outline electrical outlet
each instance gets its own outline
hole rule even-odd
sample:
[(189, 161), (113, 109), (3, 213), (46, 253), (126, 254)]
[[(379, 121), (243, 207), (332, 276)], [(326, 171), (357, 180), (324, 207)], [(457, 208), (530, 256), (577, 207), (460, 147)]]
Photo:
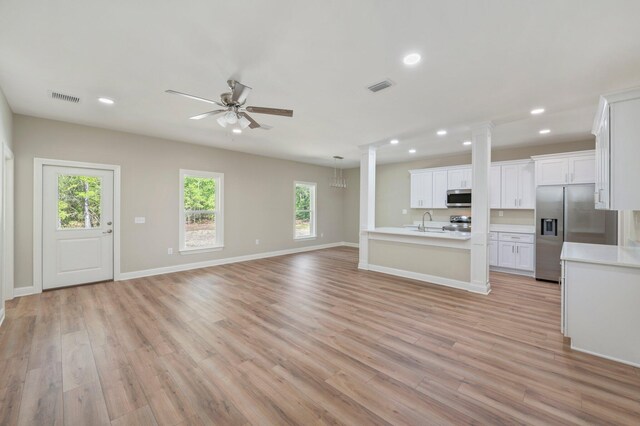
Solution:
[(403, 215), (407, 215), (408, 214), (408, 210), (406, 209), (402, 209), (402, 213)]
[(144, 217), (135, 217), (134, 220), (135, 223), (138, 224), (144, 224), (146, 222), (146, 218)]
[(256, 239), (255, 242), (256, 245), (259, 245), (260, 244), (260, 240), (258, 239)]
[(173, 254), (173, 250), (172, 248), (168, 248), (167, 253), (169, 254), (167, 255), (171, 255)]
[(499, 217), (503, 217), (504, 215), (504, 211), (500, 210), (498, 213)]

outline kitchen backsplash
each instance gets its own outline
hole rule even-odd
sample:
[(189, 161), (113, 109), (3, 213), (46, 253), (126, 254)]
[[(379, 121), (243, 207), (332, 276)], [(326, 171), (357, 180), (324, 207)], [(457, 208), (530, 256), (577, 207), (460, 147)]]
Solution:
[[(534, 210), (497, 210), (492, 209), (490, 213), (490, 223), (495, 224), (528, 225), (535, 225)], [(433, 211), (433, 220), (439, 222), (448, 222), (451, 215), (471, 215), (471, 209), (429, 209)], [(424, 209), (409, 209), (405, 224), (409, 224), (421, 220), (425, 211)], [(502, 211), (504, 216), (498, 215)], [(637, 232), (640, 234), (640, 227)], [(425, 217), (428, 221), (428, 216)]]
[[(490, 212), (490, 224), (500, 224), (523, 225), (535, 225), (535, 210), (504, 210), (492, 209)], [(500, 212), (502, 212), (504, 216), (500, 216)]]

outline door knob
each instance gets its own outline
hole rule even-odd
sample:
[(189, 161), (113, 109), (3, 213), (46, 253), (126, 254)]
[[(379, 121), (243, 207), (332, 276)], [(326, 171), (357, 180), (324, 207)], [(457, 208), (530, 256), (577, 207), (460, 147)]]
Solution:
[(106, 230), (108, 231), (103, 232), (103, 234), (110, 234), (114, 231), (111, 229)]

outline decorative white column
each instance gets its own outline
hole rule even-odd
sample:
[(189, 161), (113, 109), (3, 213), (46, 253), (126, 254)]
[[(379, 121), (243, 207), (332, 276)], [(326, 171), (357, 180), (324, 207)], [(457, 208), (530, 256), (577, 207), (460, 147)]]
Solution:
[(470, 267), (471, 287), (470, 291), (484, 294), (488, 294), (491, 289), (489, 279), (489, 262), (488, 243), (490, 216), (489, 199), (489, 181), (491, 162), (491, 135), (494, 125), (490, 122), (472, 126), (472, 207), (471, 211), (472, 219), (471, 258)]
[(375, 228), (375, 188), (376, 166), (376, 148), (372, 146), (362, 147), (360, 166), (360, 224), (359, 247), (359, 260), (358, 269), (368, 269), (368, 231)]

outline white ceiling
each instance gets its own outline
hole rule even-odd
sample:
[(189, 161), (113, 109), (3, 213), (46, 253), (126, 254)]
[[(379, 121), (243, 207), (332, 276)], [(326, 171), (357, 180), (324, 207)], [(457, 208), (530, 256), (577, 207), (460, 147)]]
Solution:
[[(503, 0), (416, 0), (390, 1), (379, 0), (319, 1), (271, 0), (162, 2), (147, 0), (68, 0), (64, 2), (4, 0), (0, 1), (0, 84), (14, 112), (331, 166), (333, 155), (345, 155), (348, 165), (358, 164), (358, 146), (399, 137), (401, 144), (380, 151), (381, 162), (409, 160), (408, 148), (419, 150), (414, 157), (464, 152), (461, 141), (469, 137), (469, 124), (492, 119), (497, 124), (493, 142), (497, 147), (587, 139), (599, 93), (640, 85), (640, 1), (550, 0), (523, 1)], [(294, 109), (294, 118), (254, 115), (259, 122), (273, 126), (273, 130), (247, 130), (240, 136), (219, 127), (214, 119), (191, 121), (187, 117), (212, 109), (210, 105), (163, 93), (168, 88), (217, 99), (231, 76), (254, 88), (247, 104)], [(69, 104), (47, 98), (50, 89), (82, 97), (81, 104)], [(387, 77), (397, 83), (391, 88), (373, 95), (364, 88)], [(419, 52), (424, 60), (410, 69), (401, 62), (407, 52)], [(98, 96), (112, 97), (117, 103), (111, 107), (95, 102)], [(528, 110), (541, 105), (548, 110), (543, 116), (531, 117)], [(446, 137), (434, 136), (439, 127), (450, 130)], [(537, 135), (540, 128), (551, 128), (550, 136)]]

